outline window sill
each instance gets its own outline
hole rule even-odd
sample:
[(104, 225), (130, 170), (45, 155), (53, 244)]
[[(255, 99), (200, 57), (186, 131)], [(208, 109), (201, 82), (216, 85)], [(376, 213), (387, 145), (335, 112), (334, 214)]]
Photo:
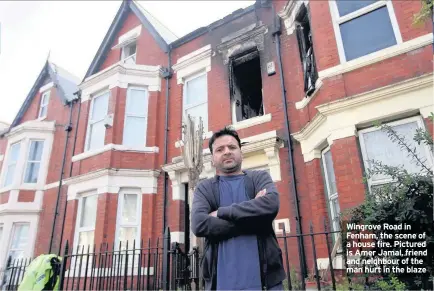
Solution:
[(268, 122), (270, 122), (272, 117), (270, 113), (265, 115), (252, 118), (235, 123), (230, 126), (235, 130), (245, 129), (246, 128), (261, 124)]
[(378, 51), (341, 64), (321, 71), (318, 74), (320, 79), (328, 78), (345, 73), (373, 64), (377, 63), (390, 58), (415, 50), (431, 44), (433, 41), (433, 35), (434, 34), (430, 33), (397, 45), (387, 48)]
[(0, 194), (11, 191), (12, 190), (25, 190), (38, 191), (42, 191), (44, 190), (44, 186), (40, 184), (35, 183), (33, 184), (28, 183), (24, 183), (17, 186), (15, 186), (11, 185), (0, 188)]
[(160, 148), (156, 147), (142, 147), (138, 148), (123, 146), (125, 145), (112, 144), (108, 144), (103, 147), (98, 149), (90, 150), (72, 157), (72, 162), (80, 161), (81, 160), (86, 159), (93, 156), (98, 155), (107, 151), (115, 150), (118, 151), (126, 151), (146, 153), (158, 153)]
[[(212, 131), (208, 131), (208, 132), (204, 134), (203, 139), (206, 140), (210, 138), (212, 138), (210, 137), (214, 134), (213, 133)], [(175, 146), (176, 148), (180, 148), (182, 144), (182, 140), (179, 140), (175, 142)]]
[(310, 97), (302, 97), (304, 98), (300, 101), (295, 103), (296, 110), (297, 109), (302, 109), (306, 107), (318, 92), (321, 87), (323, 84), (322, 79), (318, 79), (315, 85), (315, 90)]

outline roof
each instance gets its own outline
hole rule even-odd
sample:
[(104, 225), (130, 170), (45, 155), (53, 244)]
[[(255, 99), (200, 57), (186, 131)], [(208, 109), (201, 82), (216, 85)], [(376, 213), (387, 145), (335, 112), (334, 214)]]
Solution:
[(149, 21), (155, 28), (166, 42), (168, 44), (169, 44), (178, 39), (180, 37), (177, 36), (149, 12), (145, 9), (138, 3), (136, 3), (136, 4), (139, 9)]
[(106, 34), (90, 66), (85, 75), (83, 80), (96, 73), (104, 61), (108, 53), (111, 49), (111, 45), (114, 41), (117, 34), (121, 28), (124, 21), (130, 12), (133, 12), (147, 30), (152, 36), (163, 51), (167, 53), (169, 50), (169, 44), (179, 38), (178, 37), (140, 5), (134, 1), (128, 0), (123, 0), (121, 5)]
[(111, 45), (114, 41), (117, 34), (120, 30), (125, 19), (129, 12), (133, 12), (138, 18), (155, 40), (162, 50), (166, 53), (172, 48), (178, 47), (187, 42), (220, 26), (236, 19), (255, 10), (256, 7), (266, 6), (266, 1), (260, 1), (256, 0), (255, 3), (250, 6), (243, 9), (239, 9), (221, 19), (216, 21), (205, 27), (201, 27), (186, 35), (180, 38), (179, 38), (155, 17), (134, 0), (123, 0), (121, 5), (92, 62), (83, 79), (84, 80), (97, 72), (104, 61), (108, 53), (111, 49)]
[(43, 83), (48, 76), (54, 84), (54, 86), (57, 90), (58, 94), (57, 95), (61, 100), (64, 105), (75, 99), (74, 93), (78, 91), (79, 78), (76, 77), (62, 68), (51, 62), (47, 60), (26, 98), (9, 128), (12, 128), (18, 125), (22, 118), (24, 114), (30, 106), (32, 102)]

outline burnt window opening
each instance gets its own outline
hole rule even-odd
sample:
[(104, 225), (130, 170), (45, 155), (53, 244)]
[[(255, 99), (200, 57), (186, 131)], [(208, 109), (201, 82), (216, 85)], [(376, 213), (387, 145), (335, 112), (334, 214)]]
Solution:
[(259, 52), (255, 49), (236, 57), (231, 58), (229, 66), (230, 70), (231, 103), (233, 116), (233, 120), (237, 122), (259, 116), (264, 114), (262, 90), (262, 79)]
[(310, 96), (315, 90), (315, 84), (318, 78), (318, 74), (315, 62), (313, 47), (312, 33), (310, 23), (310, 19), (308, 11), (305, 5), (303, 4), (296, 18), (296, 31), (299, 48), (300, 57), (303, 69), (304, 77), (304, 91), (306, 94), (306, 96)]

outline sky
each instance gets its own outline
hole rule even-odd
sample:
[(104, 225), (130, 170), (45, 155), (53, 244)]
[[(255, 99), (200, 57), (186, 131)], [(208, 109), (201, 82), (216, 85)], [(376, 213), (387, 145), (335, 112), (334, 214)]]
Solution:
[[(49, 55), (51, 61), (82, 79), (98, 49), (121, 3), (117, 1), (0, 1), (0, 121), (11, 123), (29, 92)], [(252, 5), (255, 1), (137, 1), (147, 10), (179, 37), (184, 35), (200, 27), (205, 26), (229, 14), (238, 9)]]

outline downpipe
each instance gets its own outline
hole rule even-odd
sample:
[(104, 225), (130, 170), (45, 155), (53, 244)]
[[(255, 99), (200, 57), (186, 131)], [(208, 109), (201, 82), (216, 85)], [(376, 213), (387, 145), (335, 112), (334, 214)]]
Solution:
[(60, 172), (59, 184), (57, 194), (56, 200), (54, 217), (52, 226), (49, 246), (48, 250), (48, 254), (50, 254), (52, 250), (53, 245), (53, 241), (55, 229), (58, 214), (62, 183), (64, 173), (64, 169), (66, 160), (67, 147), (69, 139), (69, 134), (72, 129), (72, 112), (74, 101), (78, 100), (76, 99), (73, 100), (69, 101), (68, 104), (70, 108), (69, 113), (69, 119), (68, 123), (65, 127), (66, 135), (64, 146), (63, 156), (62, 160), (62, 164)]
[[(77, 91), (77, 92), (73, 94), (78, 96), (77, 97), (76, 101), (78, 105), (78, 109), (77, 118), (75, 125), (74, 139), (71, 156), (71, 160), (68, 178), (72, 176), (72, 172), (73, 166), (72, 157), (74, 156), (75, 152), (77, 137), (78, 128), (78, 124), (80, 119), (81, 107), (81, 91)], [(63, 210), (62, 224), (60, 236), (60, 242), (58, 250), (58, 255), (60, 256), (63, 240), (63, 236), (65, 224), (67, 209), (68, 200), (66, 198), (65, 200)]]
[[(307, 269), (305, 255), (304, 240), (302, 234), (303, 234), (299, 203), (299, 197), (296, 186), (295, 169), (293, 159), (293, 153), (292, 142), (290, 132), (288, 113), (286, 92), (284, 80), (281, 52), (280, 36), (281, 34), (281, 23), (278, 15), (276, 15), (274, 6), (272, 3), (272, 11), (274, 19), (274, 30), (272, 34), (275, 40), (277, 57), (279, 71), (281, 90), (282, 88), (282, 101), (284, 110), (285, 138), (287, 141), (287, 146), (289, 165), (289, 174), (292, 181), (290, 186), (292, 195), (293, 196), (296, 215), (295, 219), (296, 223), (297, 236), (299, 257), (300, 265), (303, 278), (305, 278)], [(302, 286), (304, 289), (304, 279), (302, 281)]]

